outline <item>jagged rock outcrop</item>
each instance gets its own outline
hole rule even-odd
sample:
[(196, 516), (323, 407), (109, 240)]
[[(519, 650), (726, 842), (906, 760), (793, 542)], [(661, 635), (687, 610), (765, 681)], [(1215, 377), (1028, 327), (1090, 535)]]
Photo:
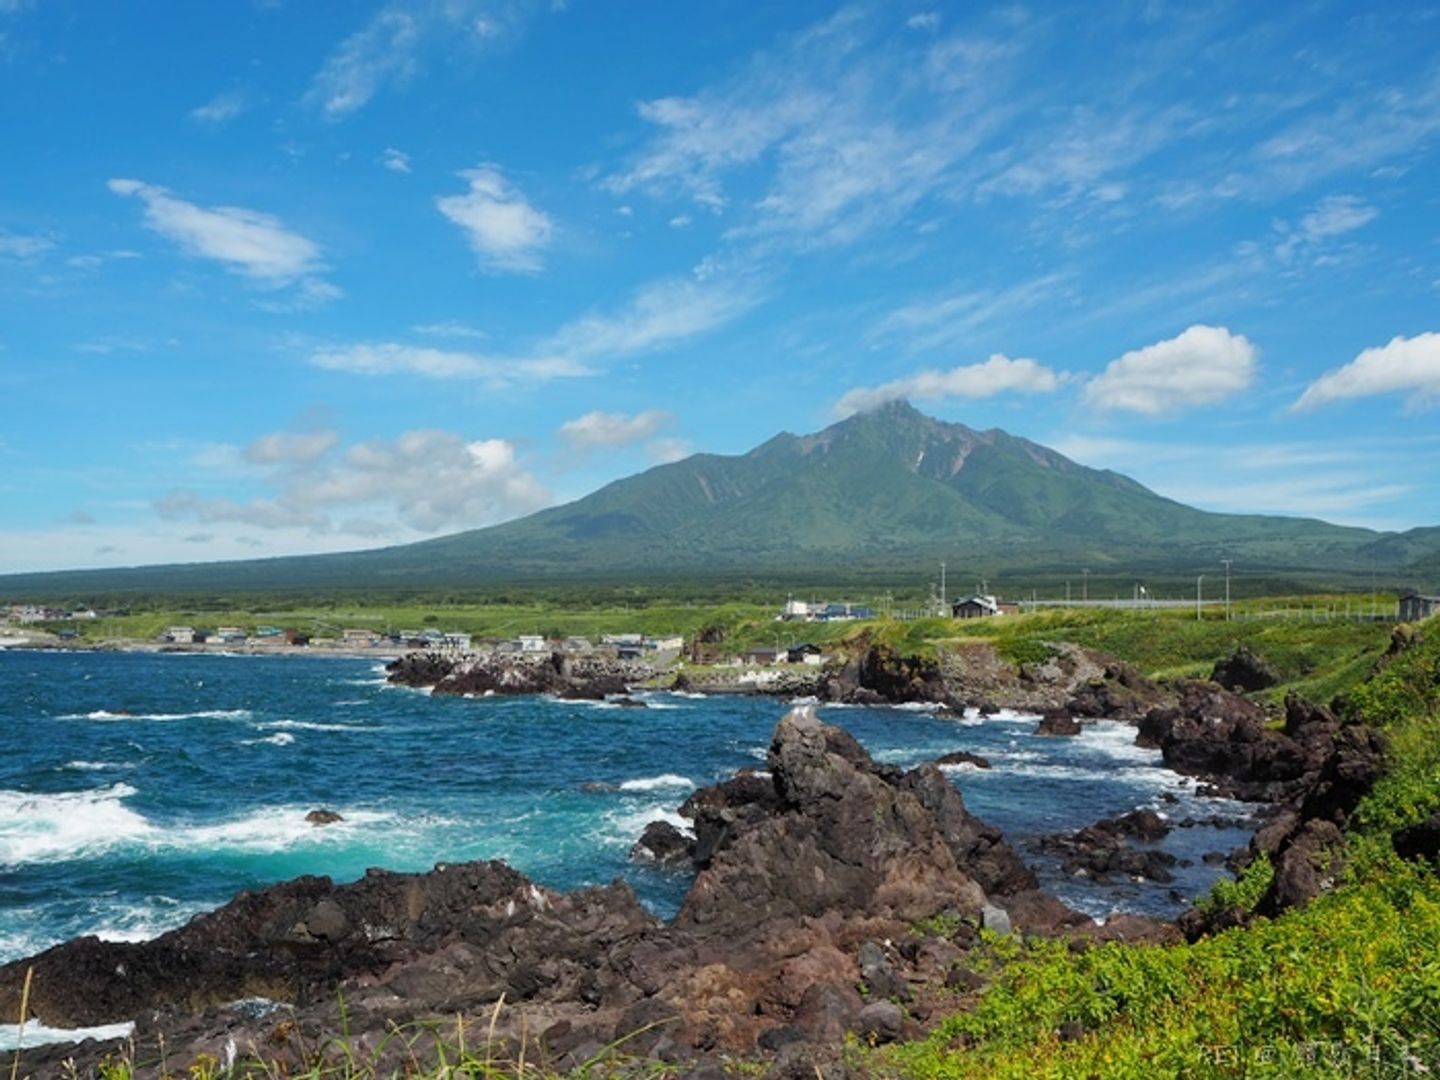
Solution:
[(1240, 644), (1232, 653), (1215, 664), (1211, 676), (1211, 681), (1230, 691), (1250, 693), (1278, 685), (1279, 678), (1266, 662), (1254, 653), (1247, 645)]
[(1153, 848), (1136, 848), (1126, 841), (1133, 839), (1145, 843), (1153, 843), (1162, 839), (1171, 831), (1171, 825), (1153, 810), (1141, 809), (1113, 818), (1103, 819), (1072, 834), (1059, 834), (1041, 838), (1036, 845), (1039, 850), (1062, 856), (1064, 872), (1103, 881), (1111, 875), (1121, 875), (1166, 883), (1174, 880), (1171, 871), (1177, 859), (1167, 852)]

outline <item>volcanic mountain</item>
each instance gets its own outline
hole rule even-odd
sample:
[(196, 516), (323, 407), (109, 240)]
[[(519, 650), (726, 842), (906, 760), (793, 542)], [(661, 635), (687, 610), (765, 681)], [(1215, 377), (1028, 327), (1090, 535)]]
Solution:
[(1296, 517), (1208, 513), (1168, 499), (1117, 472), (1087, 468), (1044, 446), (997, 429), (980, 431), (927, 416), (898, 401), (848, 418), (812, 435), (781, 434), (740, 456), (700, 454), (617, 481), (581, 499), (504, 524), (415, 543), (359, 552), (202, 564), (0, 577), (0, 593), (85, 591), (488, 587), (512, 583), (673, 581), (678, 579), (841, 580), (890, 574), (943, 558), (988, 572), (1108, 570), (1187, 573), (1226, 558), (1275, 574), (1426, 567), (1440, 554), (1440, 528), (1389, 534)]

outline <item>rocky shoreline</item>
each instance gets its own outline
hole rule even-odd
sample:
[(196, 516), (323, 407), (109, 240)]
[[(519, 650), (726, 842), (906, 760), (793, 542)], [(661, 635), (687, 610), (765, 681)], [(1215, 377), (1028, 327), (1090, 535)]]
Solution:
[[(875, 762), (853, 737), (800, 706), (779, 721), (766, 758), (769, 775), (744, 774), (694, 793), (680, 809), (694, 835), (654, 825), (638, 841), (636, 855), (695, 875), (677, 917), (667, 925), (648, 913), (624, 882), (565, 894), (542, 888), (500, 862), (466, 863), (413, 875), (374, 870), (350, 885), (310, 876), (248, 894), (151, 942), (128, 944), (80, 938), (0, 969), (0, 1021), (15, 1021), (25, 972), (34, 969), (31, 1011), (53, 1026), (86, 1026), (133, 1020), (138, 1057), (152, 1059), (163, 1041), (173, 1059), (253, 1053), (291, 1065), (345, 1029), (356, 1053), (377, 1051), (395, 1025), (426, 1018), (468, 1018), (478, 1042), (487, 1024), (559, 1070), (578, 1065), (620, 1038), (627, 1054), (689, 1064), (726, 1055), (764, 1059), (780, 1075), (806, 1075), (835, 1058), (847, 1032), (874, 1043), (913, 1036), (985, 981), (964, 960), (980, 929), (1066, 937), (1077, 947), (1098, 939), (1178, 941), (1242, 921), (1240, 911), (1189, 912), (1175, 923), (1127, 914), (1098, 924), (1037, 888), (1035, 876), (999, 831), (970, 813), (961, 794), (934, 762), (907, 771)], [(942, 710), (1023, 706), (1040, 711), (1057, 738), (1095, 719), (1127, 721), (1170, 767), (1229, 795), (1267, 804), (1269, 817), (1235, 865), (1264, 853), (1276, 863), (1275, 878), (1260, 910), (1271, 913), (1308, 901), (1332, 882), (1345, 819), (1383, 770), (1385, 748), (1376, 733), (1292, 696), (1280, 731), (1252, 700), (1208, 682), (1157, 683), (1084, 650), (1063, 646), (1047, 664), (1001, 671), (995, 656), (970, 655), (959, 665), (902, 658), (877, 647), (822, 675), (817, 698), (865, 704), (924, 701)], [(585, 698), (624, 694), (649, 676), (643, 667), (542, 657), (496, 665), (416, 653), (392, 664), (391, 681), (457, 694), (547, 693)], [(1095, 823), (1051, 842), (1078, 871), (1159, 877), (1167, 868), (1145, 845), (1173, 823), (1143, 811)], [(24, 1068), (39, 1076), (68, 1058), (92, 1066), (109, 1047), (90, 1043), (26, 1050)]]

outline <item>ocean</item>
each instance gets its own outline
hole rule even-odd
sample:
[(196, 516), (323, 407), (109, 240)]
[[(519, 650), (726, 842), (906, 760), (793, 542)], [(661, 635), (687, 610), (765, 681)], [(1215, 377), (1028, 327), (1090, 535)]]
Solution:
[[(673, 915), (688, 886), (687, 876), (636, 863), (627, 854), (647, 822), (663, 817), (683, 825), (675, 810), (693, 789), (763, 763), (770, 734), (787, 703), (772, 698), (641, 695), (648, 709), (537, 698), (448, 699), (387, 685), (379, 661), (319, 658), (0, 651), (0, 962), (17, 959), (79, 934), (134, 941), (152, 937), (244, 891), (307, 873), (355, 880), (370, 866), (421, 872), (440, 862), (501, 858), (544, 885), (565, 889), (624, 877), (657, 914)], [(994, 767), (948, 769), (972, 810), (1003, 829), (1052, 891), (1097, 918), (1121, 910), (1173, 916), (1183, 906), (1170, 891), (1196, 897), (1222, 872), (1199, 857), (1246, 841), (1243, 829), (1177, 828), (1162, 846), (1193, 863), (1170, 886), (1131, 881), (1107, 888), (1067, 876), (1025, 847), (1026, 840), (1143, 806), (1180, 818), (1241, 813), (1237, 803), (1196, 796), (1193, 783), (1162, 769), (1157, 752), (1136, 748), (1130, 726), (1098, 722), (1074, 739), (1036, 737), (1031, 715), (941, 719), (919, 708), (823, 707), (822, 718), (848, 728), (879, 760), (910, 766), (959, 749), (982, 754)], [(304, 816), (317, 807), (339, 811), (343, 822), (316, 828)]]

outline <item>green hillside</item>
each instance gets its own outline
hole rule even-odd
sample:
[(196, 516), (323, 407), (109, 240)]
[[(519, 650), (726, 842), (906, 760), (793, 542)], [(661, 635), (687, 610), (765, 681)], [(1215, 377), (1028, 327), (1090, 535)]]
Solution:
[(1394, 571), (1440, 556), (1440, 527), (1392, 535), (1294, 517), (1208, 514), (1162, 497), (1119, 473), (1083, 467), (1051, 449), (998, 430), (979, 431), (927, 417), (905, 403), (893, 403), (804, 437), (784, 433), (741, 456), (696, 455), (608, 485), (582, 499), (510, 523), (407, 545), (347, 554), (0, 578), (0, 594), (73, 591), (483, 587), (510, 583), (731, 578), (835, 580), (893, 573), (898, 565), (942, 558), (984, 560), (991, 572), (1057, 568), (1186, 573), (1226, 556), (1273, 574)]

